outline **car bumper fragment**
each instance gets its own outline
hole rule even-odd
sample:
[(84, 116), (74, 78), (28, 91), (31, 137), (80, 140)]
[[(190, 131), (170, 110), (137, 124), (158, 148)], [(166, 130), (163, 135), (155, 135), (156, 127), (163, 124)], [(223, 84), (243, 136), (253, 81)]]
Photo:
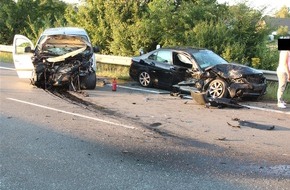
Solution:
[(265, 94), (266, 88), (266, 84), (252, 84), (238, 83), (234, 83), (230, 85), (228, 89), (230, 94), (230, 98), (231, 96), (232, 98), (237, 96), (241, 97), (248, 96), (260, 96), (264, 94)]

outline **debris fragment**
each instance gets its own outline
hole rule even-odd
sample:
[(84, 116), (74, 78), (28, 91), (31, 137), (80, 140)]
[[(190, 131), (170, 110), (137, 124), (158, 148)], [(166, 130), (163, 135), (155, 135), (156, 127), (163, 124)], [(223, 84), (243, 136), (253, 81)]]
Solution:
[(263, 130), (272, 130), (276, 127), (273, 125), (269, 125), (257, 123), (249, 121), (247, 121), (242, 120), (238, 121), (239, 123), (239, 125), (252, 128)]
[(110, 84), (110, 82), (106, 79), (103, 80), (103, 85)]
[(170, 92), (170, 95), (176, 97), (180, 95), (180, 93), (179, 92), (173, 93), (175, 92)]
[(238, 125), (233, 125), (228, 122), (227, 123), (228, 125), (234, 128), (242, 128)]
[(274, 126), (272, 126), (267, 129), (268, 130), (272, 130), (276, 127)]
[(224, 98), (208, 98), (208, 100), (207, 100), (209, 105), (212, 106), (220, 108), (228, 107), (231, 108), (243, 108), (243, 106), (237, 103), (238, 102), (232, 99)]
[(195, 100), (198, 104), (203, 105), (205, 105), (206, 108), (208, 108), (211, 106), (219, 108), (229, 107), (230, 108), (243, 108), (243, 106), (239, 104), (238, 103), (236, 100), (227, 98), (217, 98), (207, 97), (209, 96), (205, 93), (202, 93), (198, 91), (191, 91), (191, 95), (193, 100)]
[(157, 122), (155, 123), (150, 124), (151, 127), (157, 127), (163, 124), (159, 122)]
[(204, 93), (202, 93), (198, 91), (191, 91), (191, 95), (193, 100), (195, 100), (198, 104), (202, 105), (206, 105), (207, 101), (208, 103), (206, 96), (206, 94)]
[(222, 141), (226, 140), (226, 137), (222, 137), (215, 139), (218, 140)]

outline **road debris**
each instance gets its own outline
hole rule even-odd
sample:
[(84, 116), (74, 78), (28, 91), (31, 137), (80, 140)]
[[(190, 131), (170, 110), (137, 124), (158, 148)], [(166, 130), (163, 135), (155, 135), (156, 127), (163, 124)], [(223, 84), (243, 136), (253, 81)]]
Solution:
[(275, 129), (275, 126), (272, 126), (267, 129), (267, 130), (271, 130)]
[(155, 123), (150, 124), (150, 127), (157, 127), (163, 124), (159, 122), (157, 122)]
[(215, 140), (225, 141), (226, 139), (226, 137), (220, 137)]
[(208, 98), (208, 103), (206, 105), (215, 107), (219, 108), (223, 108), (227, 107), (232, 108), (243, 108), (243, 106), (239, 104), (238, 103), (238, 102), (232, 99), (224, 98)]
[(205, 105), (206, 108), (209, 108), (210, 106), (220, 108), (228, 107), (231, 108), (242, 108), (245, 106), (240, 105), (236, 100), (227, 98), (216, 98), (208, 97), (206, 93), (202, 93), (198, 91), (191, 91), (191, 95), (193, 100), (195, 100), (198, 104), (203, 105)]
[(232, 118), (232, 121), (239, 121), (241, 119), (237, 118)]
[(233, 125), (228, 122), (227, 123), (228, 125), (234, 128), (242, 128), (238, 125)]
[(268, 125), (256, 123), (249, 121), (242, 120), (238, 121), (239, 123), (239, 125), (252, 128), (263, 130), (274, 130), (275, 128), (275, 126), (273, 125)]

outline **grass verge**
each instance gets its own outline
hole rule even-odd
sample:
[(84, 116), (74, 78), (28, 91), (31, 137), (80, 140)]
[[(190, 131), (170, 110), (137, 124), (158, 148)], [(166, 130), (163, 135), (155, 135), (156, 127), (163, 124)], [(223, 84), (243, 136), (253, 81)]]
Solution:
[(119, 80), (130, 80), (129, 71), (129, 67), (127, 66), (116, 65), (110, 64), (98, 63), (97, 66), (97, 75), (102, 77), (115, 78)]
[(10, 63), (14, 62), (13, 61), (12, 53), (8, 52), (1, 52), (0, 50), (0, 62)]
[[(267, 84), (267, 89), (266, 93), (263, 97), (262, 99), (264, 100), (275, 101), (277, 100), (277, 96), (278, 82), (272, 81), (268, 81)], [(284, 95), (284, 100), (289, 103), (290, 103), (290, 84), (288, 81), (288, 83), (285, 90)]]

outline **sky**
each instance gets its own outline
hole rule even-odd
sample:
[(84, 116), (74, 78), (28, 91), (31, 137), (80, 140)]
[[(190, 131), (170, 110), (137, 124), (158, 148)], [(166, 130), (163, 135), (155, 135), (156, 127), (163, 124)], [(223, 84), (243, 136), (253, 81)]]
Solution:
[(283, 6), (285, 5), (288, 7), (290, 7), (290, 0), (216, 0), (220, 3), (225, 3), (225, 2), (231, 5), (241, 2), (246, 2), (246, 4), (250, 7), (256, 8), (260, 10), (261, 9), (265, 7), (266, 8), (264, 12), (264, 14), (270, 15), (273, 14)]

